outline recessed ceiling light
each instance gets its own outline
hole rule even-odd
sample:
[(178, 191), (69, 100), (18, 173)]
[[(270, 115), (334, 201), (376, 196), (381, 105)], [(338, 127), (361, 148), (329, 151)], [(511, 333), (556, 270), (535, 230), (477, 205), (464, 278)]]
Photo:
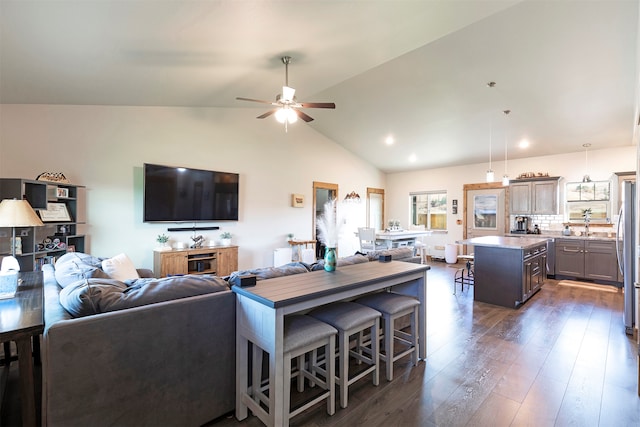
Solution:
[(415, 155), (414, 153), (409, 156), (409, 161), (412, 163), (416, 161), (417, 159), (416, 153)]
[(395, 142), (393, 137), (391, 136), (387, 136), (385, 140), (385, 143), (388, 145), (393, 145), (394, 143)]
[(518, 143), (519, 147), (523, 149), (528, 148), (530, 144), (528, 140), (527, 139), (523, 139)]

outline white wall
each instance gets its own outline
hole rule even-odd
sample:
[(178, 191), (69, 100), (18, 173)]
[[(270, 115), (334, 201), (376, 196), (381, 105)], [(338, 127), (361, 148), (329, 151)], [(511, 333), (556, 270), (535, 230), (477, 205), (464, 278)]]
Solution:
[[(62, 172), (74, 183), (87, 186), (87, 232), (90, 252), (98, 256), (111, 256), (123, 251), (130, 255), (137, 266), (151, 268), (156, 236), (175, 224), (147, 224), (142, 222), (142, 165), (146, 162), (240, 173), (240, 221), (205, 224), (221, 226), (219, 231), (201, 232), (206, 239), (216, 239), (223, 230), (234, 234), (233, 243), (239, 246), (239, 269), (272, 265), (274, 248), (286, 246), (286, 233), (293, 233), (299, 239), (312, 238), (312, 181), (338, 183), (340, 197), (354, 190), (364, 197), (367, 187), (385, 188), (385, 175), (301, 122), (289, 127), (288, 133), (274, 120), (255, 120), (261, 110), (241, 109), (92, 106), (9, 105), (0, 105), (0, 178), (34, 178), (43, 171)], [(363, 203), (352, 209), (351, 228), (366, 224), (366, 207)], [(346, 233), (340, 244), (343, 256), (355, 250), (353, 233)], [(291, 193), (299, 193), (305, 196), (305, 208), (291, 208)], [(169, 233), (172, 239), (190, 243), (191, 232)]]
[[(449, 214), (447, 220), (449, 233), (431, 238), (431, 245), (440, 245), (462, 239), (463, 235), (463, 225), (457, 225), (455, 220), (463, 220), (463, 184), (484, 183), (488, 163), (456, 167), (388, 174), (386, 192), (386, 218), (399, 219), (405, 228), (409, 225), (411, 211), (410, 207), (409, 192), (446, 190), (448, 196)], [(563, 183), (569, 181), (581, 181), (585, 171), (585, 151), (568, 154), (508, 160), (508, 169), (510, 177), (514, 178), (521, 173), (530, 172), (538, 172), (547, 173), (551, 176), (559, 176), (564, 178)], [(636, 145), (627, 147), (588, 151), (588, 162), (589, 174), (592, 180), (609, 180), (614, 172), (635, 171), (637, 162)], [(504, 162), (493, 162), (493, 168), (496, 173), (496, 179), (501, 179), (504, 168)], [(451, 202), (457, 198), (459, 206), (458, 215), (451, 214)]]

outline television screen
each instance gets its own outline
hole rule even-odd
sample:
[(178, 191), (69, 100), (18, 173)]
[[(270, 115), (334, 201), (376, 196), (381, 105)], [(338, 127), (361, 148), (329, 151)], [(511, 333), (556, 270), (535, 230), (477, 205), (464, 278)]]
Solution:
[(144, 164), (144, 206), (143, 210), (144, 222), (186, 222), (232, 220), (238, 220), (238, 208), (239, 174), (232, 173), (148, 164)]

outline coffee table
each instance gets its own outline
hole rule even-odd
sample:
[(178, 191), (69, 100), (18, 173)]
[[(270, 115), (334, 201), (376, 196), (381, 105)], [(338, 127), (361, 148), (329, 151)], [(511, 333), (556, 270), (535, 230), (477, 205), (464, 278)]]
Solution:
[(42, 272), (24, 272), (19, 274), (20, 283), (14, 298), (0, 300), (0, 342), (14, 341), (17, 347), (18, 356), (19, 379), (21, 392), (22, 422), (24, 426), (36, 426), (36, 414), (33, 360), (31, 343), (33, 336), (37, 339), (44, 329), (43, 306), (43, 279)]

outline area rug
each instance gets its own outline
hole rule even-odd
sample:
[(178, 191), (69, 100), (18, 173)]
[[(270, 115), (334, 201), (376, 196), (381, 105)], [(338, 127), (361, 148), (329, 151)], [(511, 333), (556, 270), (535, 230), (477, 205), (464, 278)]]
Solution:
[(566, 286), (594, 290), (606, 292), (611, 292), (616, 293), (618, 292), (618, 288), (614, 286), (608, 285), (602, 285), (586, 282), (575, 281), (569, 280), (562, 280), (558, 282), (558, 286)]

